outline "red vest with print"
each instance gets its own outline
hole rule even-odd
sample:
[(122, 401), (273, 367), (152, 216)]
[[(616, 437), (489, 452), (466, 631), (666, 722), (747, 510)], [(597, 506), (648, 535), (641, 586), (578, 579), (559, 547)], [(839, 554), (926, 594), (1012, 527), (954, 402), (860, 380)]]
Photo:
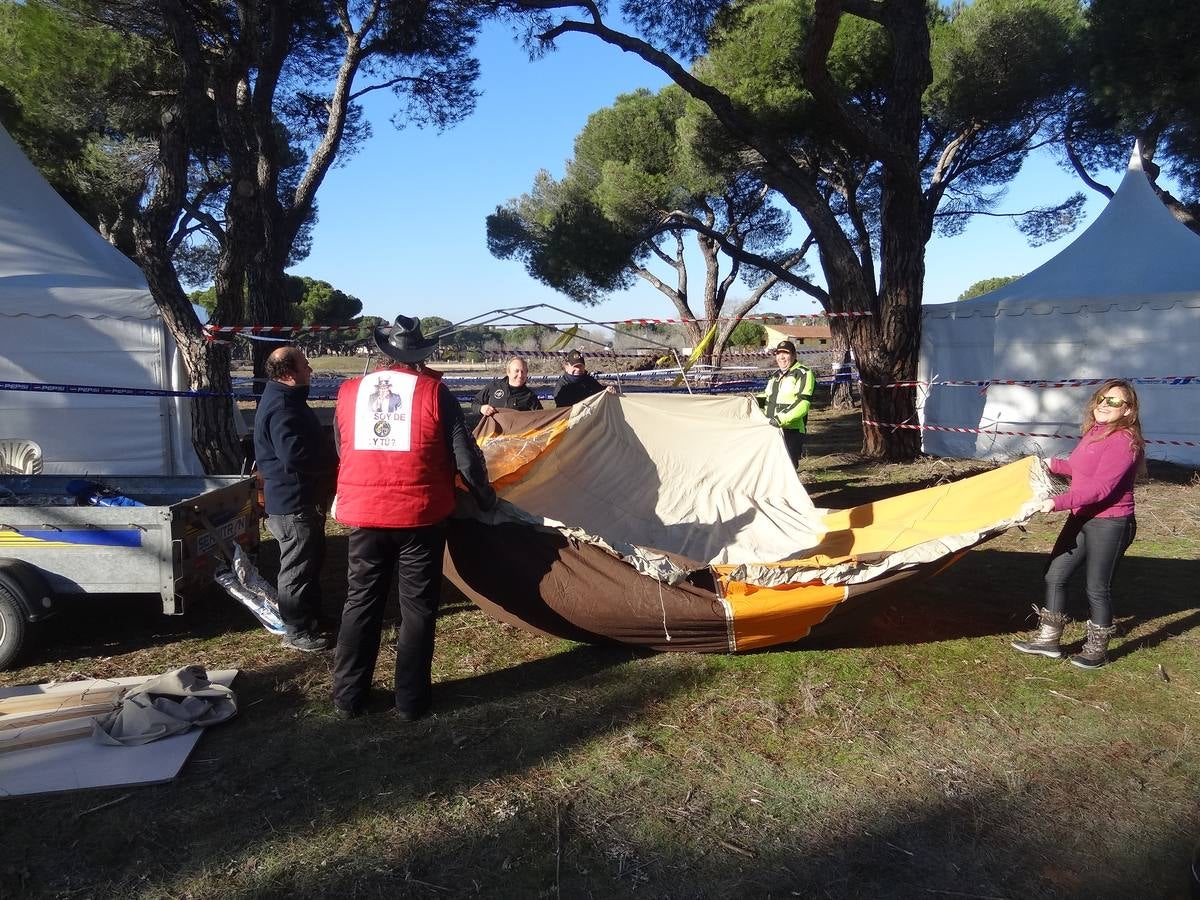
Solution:
[(411, 527), (434, 524), (448, 517), (454, 508), (454, 463), (444, 438), (438, 403), (439, 375), (392, 367), (344, 382), (338, 392), (335, 421), (341, 450), (337, 484), (336, 520), (348, 526), (388, 528)]

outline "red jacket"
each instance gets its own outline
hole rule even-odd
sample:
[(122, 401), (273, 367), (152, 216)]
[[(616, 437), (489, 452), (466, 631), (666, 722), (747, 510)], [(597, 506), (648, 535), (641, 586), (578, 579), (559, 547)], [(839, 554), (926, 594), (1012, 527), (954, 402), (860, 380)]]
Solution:
[(344, 382), (339, 389), (335, 420), (341, 456), (337, 485), (336, 520), (352, 527), (400, 528), (434, 524), (448, 517), (454, 508), (454, 462), (446, 444), (438, 406), (439, 377), (435, 374), (390, 367)]

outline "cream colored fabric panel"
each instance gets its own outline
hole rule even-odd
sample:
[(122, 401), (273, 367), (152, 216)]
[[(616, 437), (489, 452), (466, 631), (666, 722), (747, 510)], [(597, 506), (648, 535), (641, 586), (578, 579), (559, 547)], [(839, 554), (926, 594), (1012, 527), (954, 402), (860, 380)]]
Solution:
[(550, 453), (545, 454), (522, 481), (502, 492), (505, 499), (533, 514), (569, 524), (615, 544), (631, 544), (669, 551), (705, 563), (761, 562), (796, 558), (820, 540), (820, 519), (792, 467), (778, 430), (768, 424), (751, 398), (641, 394), (628, 396), (600, 394), (574, 407), (568, 432)]

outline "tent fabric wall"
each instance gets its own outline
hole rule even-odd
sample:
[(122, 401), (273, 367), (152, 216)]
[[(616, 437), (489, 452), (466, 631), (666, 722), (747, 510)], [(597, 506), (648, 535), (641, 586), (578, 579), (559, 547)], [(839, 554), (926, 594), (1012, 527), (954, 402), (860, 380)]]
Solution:
[[(998, 290), (972, 300), (924, 307), (919, 378), (921, 382), (1150, 378), (1196, 375), (1200, 357), (1200, 237), (1175, 220), (1154, 193), (1143, 172), (1140, 154), (1136, 150), (1119, 189), (1097, 220), (1065, 250), (1036, 270)], [(1059, 456), (1073, 448), (1073, 441), (1051, 435), (1078, 436), (1082, 411), (1095, 386), (1048, 388), (1021, 385), (953, 386), (935, 384), (918, 393), (922, 425), (976, 429), (978, 433), (923, 431), (924, 450), (933, 455), (1003, 459), (1034, 453)], [(1144, 430), (1148, 438), (1181, 444), (1149, 443), (1147, 453), (1152, 458), (1200, 466), (1200, 445), (1200, 385), (1137, 384)]]
[[(188, 383), (173, 340), (160, 315), (140, 270), (83, 221), (49, 186), (0, 127), (0, 380), (185, 391)], [(0, 391), (0, 437), (33, 439), (43, 447), (45, 473), (135, 474), (142, 475), (199, 474), (203, 471), (191, 445), (188, 399)]]

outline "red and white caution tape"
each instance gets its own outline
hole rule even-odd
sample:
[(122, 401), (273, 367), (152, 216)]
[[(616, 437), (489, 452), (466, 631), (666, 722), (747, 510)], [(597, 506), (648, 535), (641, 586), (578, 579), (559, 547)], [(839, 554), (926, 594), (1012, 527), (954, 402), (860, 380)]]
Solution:
[[(846, 318), (867, 317), (874, 314), (866, 311), (828, 312), (820, 311), (818, 312), (785, 315), (777, 314), (748, 315), (741, 317), (741, 321), (769, 321), (785, 318), (793, 319)], [(732, 321), (738, 317), (720, 316), (714, 319), (692, 318), (637, 318), (607, 322), (598, 322), (594, 324), (627, 325), (686, 324), (696, 323), (708, 324), (714, 321)]]
[[(485, 361), (505, 360), (514, 356), (525, 358), (562, 358), (573, 350), (547, 351), (505, 350), (501, 351), (465, 350), (460, 352), (479, 354)], [(603, 350), (594, 350), (583, 348), (582, 352), (586, 358), (608, 359), (619, 358), (634, 358), (655, 359), (670, 354), (670, 350), (666, 348), (650, 351), (643, 349), (626, 352)], [(773, 356), (773, 351), (768, 349), (751, 352), (727, 352), (721, 355), (723, 359), (765, 359)], [(802, 347), (796, 350), (797, 355), (830, 354), (831, 350), (827, 347), (806, 349)]]
[[(931, 431), (974, 434), (1032, 437), (1062, 440), (1078, 440), (1079, 436), (1075, 434), (1044, 433), (1002, 430), (987, 428), (901, 423), (882, 423), (864, 419), (864, 425), (882, 429)], [(1200, 446), (1200, 441), (1171, 440), (1146, 438), (1145, 443), (1152, 444), (1193, 447)]]
[[(878, 388), (895, 388), (949, 386), (966, 386), (986, 388), (995, 385), (1010, 385), (1043, 388), (1068, 388), (1099, 385), (1108, 382), (1108, 378), (1069, 378), (1056, 380), (1038, 379), (989, 379), (985, 380), (937, 379), (930, 381), (906, 381), (887, 383), (874, 386)], [(1200, 384), (1200, 375), (1168, 375), (1164, 376), (1145, 376), (1125, 379), (1132, 383), (1154, 385), (1177, 385)]]

